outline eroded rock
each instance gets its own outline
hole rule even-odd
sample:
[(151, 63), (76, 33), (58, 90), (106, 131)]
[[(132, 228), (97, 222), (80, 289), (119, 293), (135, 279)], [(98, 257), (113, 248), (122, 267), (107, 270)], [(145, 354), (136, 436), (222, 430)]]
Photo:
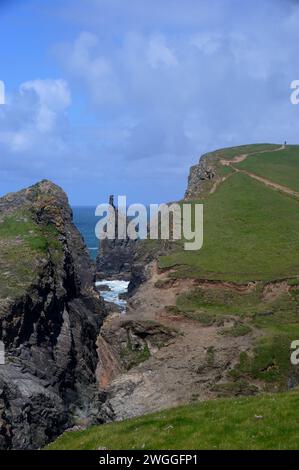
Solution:
[(97, 397), (95, 371), (97, 364), (96, 339), (102, 322), (106, 314), (103, 302), (93, 288), (95, 270), (81, 236), (72, 222), (72, 213), (65, 194), (59, 187), (47, 180), (17, 193), (10, 194), (0, 199), (0, 339), (5, 343), (6, 363), (0, 367), (0, 449), (24, 449), (39, 448), (57, 436), (65, 429), (83, 421), (92, 422), (97, 416)]

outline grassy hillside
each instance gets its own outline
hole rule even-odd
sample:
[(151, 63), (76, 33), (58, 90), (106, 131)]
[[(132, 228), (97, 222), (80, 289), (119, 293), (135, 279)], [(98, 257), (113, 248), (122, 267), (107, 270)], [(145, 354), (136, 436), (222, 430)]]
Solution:
[(249, 154), (258, 152), (262, 152), (274, 150), (278, 149), (280, 146), (275, 144), (271, 144), (264, 143), (260, 144), (254, 144), (244, 145), (233, 147), (225, 148), (217, 150), (216, 151), (211, 153), (211, 155), (215, 155), (215, 154), (220, 157), (226, 159), (231, 159), (238, 155), (245, 154)]
[[(215, 192), (211, 192), (216, 180), (207, 180), (200, 200), (192, 201), (204, 204), (204, 247), (197, 252), (183, 250), (183, 243), (177, 242), (171, 254), (159, 258), (159, 265), (170, 279), (192, 278), (192, 287), (176, 296), (174, 304), (166, 307), (171, 318), (182, 316), (198, 321), (202, 327), (216, 326), (218, 335), (230, 337), (244, 337), (244, 344), (248, 345), (240, 355), (237, 363), (232, 364), (224, 378), (212, 386), (211, 391), (222, 397), (230, 397), (169, 410), (128, 421), (90, 428), (85, 431), (66, 433), (48, 448), (51, 449), (259, 449), (298, 449), (299, 391), (286, 392), (299, 383), (299, 369), (290, 362), (290, 346), (292, 341), (299, 339), (299, 210), (299, 199), (272, 188), (241, 172), (236, 172), (234, 168), (244, 169), (299, 192), (299, 147), (293, 146), (283, 150), (278, 146), (267, 144), (220, 149), (207, 155), (207, 162), (221, 178)], [(251, 153), (243, 162), (226, 166), (220, 161)], [(212, 368), (214, 351), (212, 346), (207, 352)], [(259, 392), (282, 392), (271, 395), (258, 395)], [(255, 395), (248, 398), (232, 398), (240, 395)]]
[(48, 248), (59, 249), (59, 244), (57, 240), (58, 234), (54, 227), (48, 226), (41, 226), (36, 223), (30, 210), (23, 210), (17, 209), (6, 215), (0, 215), (0, 249), (1, 253), (0, 260), (0, 296), (4, 298), (13, 295), (21, 295), (33, 283), (40, 265), (44, 263), (41, 260), (45, 257)]
[(299, 406), (299, 394), (297, 390), (289, 393), (259, 396), (247, 398), (215, 400), (177, 408), (123, 422), (93, 427), (83, 431), (65, 433), (53, 443), (46, 448), (49, 450), (96, 450), (100, 448), (109, 450), (150, 449), (276, 449), (299, 449), (298, 432)]
[[(198, 252), (184, 251), (182, 246), (169, 256), (160, 257), (159, 262), (160, 268), (170, 268), (169, 277), (179, 278), (188, 277), (204, 280), (220, 281), (220, 285), (201, 285), (177, 297), (176, 306), (169, 306), (172, 314), (185, 316), (199, 321), (204, 325), (220, 325), (231, 317), (235, 324), (229, 329), (223, 329), (223, 334), (234, 336), (251, 335), (251, 331), (258, 331), (257, 337), (253, 342), (250, 354), (241, 354), (239, 362), (232, 371), (227, 387), (233, 392), (243, 381), (252, 384), (260, 380), (259, 386), (266, 390), (286, 390), (290, 381), (297, 383), (296, 372), (290, 363), (290, 343), (299, 337), (299, 236), (298, 199), (268, 187), (245, 174), (234, 172), (233, 167), (240, 167), (294, 189), (299, 189), (299, 147), (295, 146), (279, 151), (262, 153), (251, 155), (241, 163), (227, 168), (232, 174), (211, 194), (205, 194), (202, 200), (204, 207), (204, 247)], [(261, 152), (268, 148), (262, 145), (216, 151), (217, 166), (220, 156), (230, 158), (248, 152)], [(236, 289), (236, 285), (241, 286), (241, 290)], [(232, 282), (231, 286), (223, 283)], [(247, 287), (250, 280), (253, 284)]]
[[(222, 327), (220, 334), (228, 336), (251, 336), (254, 330), (258, 336), (252, 341), (252, 349), (250, 353), (241, 353), (239, 361), (230, 371), (228, 380), (224, 388), (217, 390), (220, 395), (228, 391), (232, 394), (242, 388), (245, 394), (252, 390), (251, 385), (255, 385), (257, 380), (260, 390), (268, 391), (287, 390), (290, 383), (298, 383), (299, 375), (297, 369), (290, 363), (290, 343), (299, 338), (299, 322), (298, 318), (299, 306), (299, 280), (269, 285), (261, 282), (243, 291), (236, 291), (234, 287), (224, 286), (206, 287), (202, 285), (176, 297), (176, 306), (169, 307), (172, 315), (185, 316), (199, 322), (204, 326), (216, 325)], [(233, 320), (232, 326), (228, 327), (223, 326), (225, 321)], [(250, 390), (245, 390), (244, 384), (250, 384)]]
[(269, 179), (274, 182), (290, 188), (298, 192), (299, 192), (299, 146), (289, 146), (284, 150), (254, 155), (250, 156), (242, 162), (236, 165), (236, 167)]
[(299, 274), (299, 219), (296, 215), (299, 210), (299, 201), (271, 189), (243, 174), (232, 174), (225, 182), (220, 185), (215, 193), (210, 195), (202, 201), (204, 205), (204, 247), (198, 251), (184, 251), (183, 247), (171, 255), (160, 258), (160, 268), (174, 268), (176, 277), (194, 277), (205, 279), (224, 280), (238, 282), (243, 282), (253, 280), (269, 280), (287, 278)]

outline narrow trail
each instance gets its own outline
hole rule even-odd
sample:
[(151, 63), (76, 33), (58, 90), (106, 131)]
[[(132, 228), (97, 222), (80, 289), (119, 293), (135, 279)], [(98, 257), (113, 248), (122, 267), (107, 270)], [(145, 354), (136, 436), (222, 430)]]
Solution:
[[(277, 190), (284, 193), (294, 197), (299, 198), (299, 193), (287, 187), (274, 182), (266, 178), (262, 177), (250, 172), (234, 167), (233, 164), (239, 163), (245, 160), (249, 156), (257, 154), (267, 153), (280, 151), (285, 150), (286, 146), (282, 144), (282, 146), (274, 150), (265, 150), (260, 152), (256, 152), (247, 154), (242, 154), (237, 156), (230, 160), (221, 159), (220, 162), (223, 166), (227, 166), (231, 167), (234, 171), (236, 173), (242, 173), (260, 182), (266, 186), (272, 189)], [(210, 193), (214, 193), (219, 185), (225, 181), (229, 177), (234, 173), (231, 173), (215, 182), (210, 192)]]
[(244, 154), (238, 155), (233, 158), (234, 159), (228, 160), (222, 159), (220, 161), (222, 165), (229, 166), (234, 163), (239, 163), (243, 161), (249, 156), (255, 155), (258, 154), (269, 153), (281, 151), (286, 149), (286, 147), (287, 146), (283, 145), (282, 146), (276, 149), (272, 150), (266, 150)]
[(216, 181), (212, 187), (210, 191), (210, 194), (216, 193), (215, 192), (219, 185), (223, 183), (225, 181), (231, 176), (235, 173), (233, 173), (228, 174), (230, 175), (224, 176)]
[(287, 187), (273, 182), (272, 181), (249, 172), (245, 170), (242, 170), (232, 167), (236, 173), (237, 172), (242, 173), (262, 183), (268, 187), (272, 189), (277, 190), (294, 197), (299, 198), (299, 192), (294, 191)]

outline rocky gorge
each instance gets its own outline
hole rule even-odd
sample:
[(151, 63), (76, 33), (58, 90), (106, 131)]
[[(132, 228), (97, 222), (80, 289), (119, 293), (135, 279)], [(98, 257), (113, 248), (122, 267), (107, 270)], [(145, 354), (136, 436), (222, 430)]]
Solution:
[[(34, 449), (42, 447), (66, 430), (76, 426), (84, 427), (93, 423), (101, 423), (114, 418), (108, 407), (105, 385), (122, 365), (111, 367), (112, 355), (108, 344), (110, 340), (117, 344), (120, 356), (127, 347), (126, 367), (130, 367), (147, 357), (147, 349), (157, 348), (156, 342), (164, 341), (173, 335), (167, 330), (129, 321), (117, 331), (113, 327), (110, 331), (101, 328), (106, 317), (115, 318), (114, 308), (103, 300), (100, 286), (96, 287), (96, 266), (91, 260), (83, 239), (72, 220), (72, 212), (65, 194), (62, 189), (49, 181), (45, 180), (24, 190), (6, 195), (0, 199), (0, 340), (5, 349), (5, 363), (0, 366), (0, 449)], [(106, 279), (130, 279), (130, 295), (147, 278), (147, 261), (153, 260), (153, 252), (139, 248), (138, 242), (128, 248), (126, 241), (118, 246), (104, 246), (108, 256), (99, 259)], [(130, 351), (131, 343), (141, 350), (140, 358)], [(144, 339), (148, 336), (154, 338), (152, 347), (150, 341)], [(122, 312), (118, 315), (126, 322)], [(116, 258), (119, 265), (113, 264)]]
[[(233, 246), (225, 260), (223, 273), (219, 272), (221, 254), (215, 259), (214, 252), (218, 245), (225, 245), (231, 234), (213, 240), (213, 232), (208, 232), (214, 243), (207, 244), (206, 255), (210, 261), (205, 274), (201, 265), (205, 258), (183, 252), (176, 242), (162, 243), (137, 242), (131, 258), (131, 276), (125, 317), (115, 313), (107, 317), (102, 327), (98, 341), (100, 359), (97, 371), (99, 387), (104, 397), (102, 408), (103, 418), (108, 421), (122, 420), (187, 403), (222, 397), (255, 395), (263, 391), (287, 390), (299, 383), (297, 373), (290, 367), (288, 354), (289, 336), (278, 338), (271, 333), (272, 325), (295, 321), (292, 316), (298, 309), (295, 291), (298, 281), (297, 277), (289, 283), (281, 279), (281, 271), (273, 282), (273, 273), (263, 281), (255, 272), (244, 279), (244, 270), (239, 271), (239, 261), (234, 255)], [(191, 167), (184, 201), (200, 199), (213, 209), (206, 217), (213, 231), (217, 222), (214, 215), (216, 195), (220, 208), (227, 197), (228, 217), (236, 208), (243, 216), (245, 203), (237, 199), (232, 184), (242, 178), (231, 164), (242, 162), (250, 154), (284, 151), (284, 147), (266, 144), (228, 148), (203, 155), (198, 164)], [(243, 234), (239, 242), (234, 233), (236, 243), (246, 252), (247, 248)], [(246, 188), (245, 200), (256, 195)], [(253, 205), (257, 213), (262, 202), (254, 200)], [(210, 267), (214, 260), (216, 268), (214, 273)], [(220, 190), (226, 191), (223, 197), (217, 195)], [(250, 184), (250, 180), (242, 181), (243, 185)], [(232, 259), (232, 271), (227, 272)], [(235, 231), (239, 229), (238, 216)], [(273, 193), (268, 193), (271, 202)], [(105, 254), (109, 259), (109, 250)]]
[[(71, 211), (66, 195), (59, 187), (48, 181), (43, 181), (29, 188), (0, 198), (0, 340), (5, 344), (5, 365), (0, 365), (0, 449), (23, 449), (40, 448), (65, 431), (134, 417), (183, 404), (216, 398), (255, 395), (263, 391), (285, 390), (298, 385), (298, 374), (290, 368), (288, 354), (289, 332), (279, 337), (271, 335), (273, 326), (296, 325), (298, 309), (298, 277), (292, 273), (281, 279), (277, 274), (255, 279), (256, 265), (252, 277), (244, 277), (244, 267), (238, 272), (240, 257), (222, 250), (215, 259), (218, 239), (208, 246), (208, 253), (194, 262), (195, 255), (182, 252), (179, 242), (143, 240), (108, 240), (101, 244), (96, 262), (92, 263), (81, 235), (73, 224)], [(218, 196), (221, 210), (227, 198), (228, 215), (232, 209), (243, 214), (244, 203), (235, 197), (233, 182), (239, 181), (238, 195), (245, 184), (245, 200), (252, 196), (251, 183), (232, 167), (249, 149), (245, 147), (206, 154), (190, 171), (185, 200), (201, 199), (212, 203), (211, 228), (215, 230), (214, 211), (218, 209), (214, 202)], [(118, 282), (129, 287), (117, 309), (113, 301), (103, 301), (117, 296)], [(224, 267), (232, 265), (231, 271), (222, 273), (219, 268), (222, 252), (226, 255)], [(260, 199), (251, 201), (256, 213), (261, 205)], [(231, 238), (219, 232), (219, 238), (224, 245)], [(202, 269), (204, 256), (209, 256), (206, 273)], [(266, 192), (267, 209), (274, 195)], [(218, 194), (219, 188), (227, 191), (223, 196)], [(294, 203), (283, 199), (283, 211), (286, 203)], [(239, 223), (233, 228), (238, 234)], [(257, 154), (254, 145), (251, 153)]]
[[(229, 318), (223, 323), (204, 326), (191, 318), (178, 315), (175, 310), (176, 299), (180, 295), (193, 289), (200, 284), (194, 279), (179, 280), (170, 278), (171, 270), (159, 269), (158, 257), (172, 253), (177, 248), (175, 242), (158, 241), (154, 244), (143, 241), (135, 241), (128, 252), (128, 240), (116, 242), (108, 242), (101, 247), (97, 259), (97, 268), (102, 272), (103, 267), (106, 276), (112, 273), (130, 280), (128, 292), (126, 316), (115, 313), (106, 317), (98, 339), (99, 357), (97, 376), (99, 388), (103, 394), (102, 416), (107, 421), (122, 420), (192, 401), (218, 397), (222, 386), (226, 384), (228, 373), (237, 362), (241, 351), (247, 351), (250, 347), (250, 339), (242, 337), (234, 339), (220, 335), (224, 328), (228, 328), (234, 324), (234, 320)], [(216, 173), (218, 158), (207, 153), (190, 171), (185, 200), (189, 200), (203, 193), (220, 179)], [(123, 255), (127, 260), (125, 271), (120, 270), (119, 260), (124, 260)], [(255, 388), (246, 387), (244, 393), (255, 393)]]

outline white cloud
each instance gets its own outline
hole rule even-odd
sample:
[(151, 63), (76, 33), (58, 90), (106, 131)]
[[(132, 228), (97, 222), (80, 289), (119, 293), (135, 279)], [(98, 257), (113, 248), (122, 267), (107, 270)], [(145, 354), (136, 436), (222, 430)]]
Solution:
[(51, 132), (55, 127), (56, 122), (60, 114), (64, 112), (71, 104), (71, 94), (67, 82), (61, 79), (55, 80), (48, 79), (46, 80), (34, 80), (23, 83), (20, 87), (20, 95), (23, 96), (29, 93), (33, 93), (36, 95), (38, 103), (35, 112), (35, 117), (36, 131), (43, 133)]
[(62, 61), (71, 74), (81, 80), (81, 84), (90, 94), (94, 102), (97, 104), (104, 102), (121, 102), (121, 95), (117, 77), (114, 72), (107, 58), (100, 54), (100, 41), (96, 35), (88, 32), (81, 32), (73, 44), (66, 44), (61, 47), (59, 53)]
[[(34, 80), (22, 85), (21, 90), (5, 108), (5, 112), (0, 108), (0, 151), (14, 171), (13, 162), (24, 163), (23, 169), (45, 165), (45, 176), (64, 171), (68, 177), (92, 179), (96, 175), (107, 175), (98, 185), (108, 187), (107, 191), (141, 191), (142, 197), (151, 191), (154, 184), (158, 194), (165, 194), (164, 187), (169, 184), (168, 198), (180, 197), (184, 189), (189, 165), (197, 160), (200, 154), (213, 148), (259, 141), (282, 141), (297, 142), (299, 130), (298, 107), (291, 105), (289, 85), (299, 74), (298, 44), (299, 38), (298, 17), (298, 2), (271, 0), (244, 2), (240, 9), (237, 0), (162, 0), (89, 0), (89, 8), (80, 0), (65, 0), (60, 4), (68, 20), (66, 27), (66, 42), (55, 47), (58, 64), (76, 96), (73, 103), (75, 120), (79, 128), (72, 128), (67, 121), (68, 111), (73, 112), (66, 88), (53, 81)], [(181, 174), (180, 179), (166, 181), (165, 175)], [(55, 168), (52, 162), (59, 159), (62, 163)]]
[(63, 126), (61, 125), (66, 118), (65, 112), (71, 104), (71, 95), (67, 82), (61, 79), (55, 80), (50, 79), (40, 80), (27, 81), (20, 85), (18, 92), (9, 97), (6, 105), (2, 106), (0, 117), (1, 128), (0, 135), (0, 143), (13, 153), (25, 152), (31, 150), (37, 151), (36, 145), (40, 145), (38, 151), (42, 154), (45, 148), (49, 151), (54, 146), (56, 150), (60, 146), (59, 142), (62, 138)]
[[(112, 44), (105, 42), (100, 34), (82, 32), (73, 43), (59, 46), (69, 80), (80, 82), (82, 92), (90, 96), (94, 112), (100, 116), (99, 124), (104, 121), (106, 134), (115, 135), (114, 139), (106, 139), (104, 145), (105, 151), (131, 159), (159, 158), (162, 166), (164, 160), (169, 168), (171, 154), (173, 168), (185, 159), (186, 165), (200, 153), (216, 146), (239, 144), (256, 140), (275, 140), (280, 134), (279, 129), (270, 132), (265, 123), (275, 111), (280, 120), (285, 122), (288, 112), (288, 76), (292, 77), (298, 63), (294, 55), (295, 45), (291, 47), (280, 35), (286, 24), (283, 19), (277, 24), (277, 16), (257, 29), (249, 27), (253, 19), (266, 14), (261, 6), (261, 11), (249, 16), (245, 29), (237, 24), (226, 30), (215, 31), (214, 25), (207, 23), (204, 29), (192, 33), (176, 34), (152, 32), (142, 34), (129, 31)], [(284, 98), (286, 106), (281, 102)]]
[(191, 44), (195, 46), (206, 55), (211, 55), (217, 53), (221, 47), (222, 39), (221, 35), (216, 33), (204, 32), (200, 32), (191, 37), (190, 45)]
[(174, 53), (170, 48), (165, 45), (165, 39), (161, 36), (155, 36), (150, 39), (149, 43), (148, 52), (147, 54), (149, 63), (153, 68), (157, 68), (161, 65), (170, 66), (174, 66), (178, 65), (176, 57)]

